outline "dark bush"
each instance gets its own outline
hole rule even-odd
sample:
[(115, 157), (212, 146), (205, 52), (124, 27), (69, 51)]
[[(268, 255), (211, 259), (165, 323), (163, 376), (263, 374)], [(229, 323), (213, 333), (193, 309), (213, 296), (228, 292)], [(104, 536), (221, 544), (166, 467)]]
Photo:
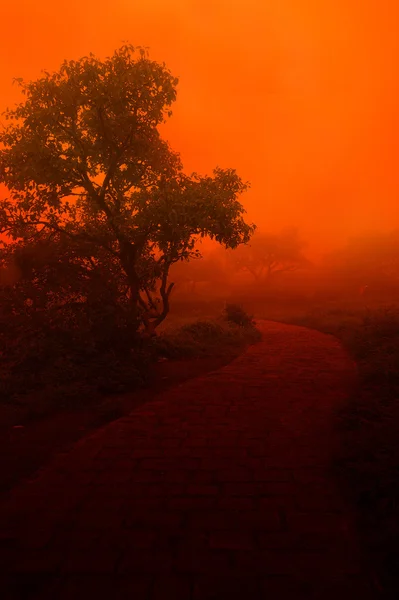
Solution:
[(224, 316), (227, 321), (243, 327), (253, 326), (255, 322), (254, 321), (253, 316), (249, 315), (241, 305), (233, 304), (226, 304), (224, 311)]

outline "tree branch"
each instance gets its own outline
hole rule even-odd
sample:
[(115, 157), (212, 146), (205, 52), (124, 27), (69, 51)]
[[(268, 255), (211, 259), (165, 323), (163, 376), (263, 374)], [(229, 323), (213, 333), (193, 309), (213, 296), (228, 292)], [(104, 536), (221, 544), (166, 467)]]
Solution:
[(159, 326), (164, 320), (168, 314), (170, 309), (169, 300), (170, 294), (174, 286), (174, 283), (170, 283), (167, 287), (167, 281), (169, 273), (170, 263), (165, 263), (165, 266), (162, 277), (162, 281), (160, 289), (160, 293), (162, 300), (163, 305), (162, 310), (158, 317), (152, 322), (152, 330)]
[(98, 239), (84, 232), (76, 234), (71, 233), (59, 226), (43, 221), (36, 221), (32, 222), (29, 222), (29, 225), (43, 225), (43, 228), (47, 227), (48, 228), (59, 233), (64, 234), (73, 239), (80, 239), (94, 243), (98, 245), (106, 250), (114, 256), (119, 258), (118, 253), (113, 250), (107, 245), (102, 242)]

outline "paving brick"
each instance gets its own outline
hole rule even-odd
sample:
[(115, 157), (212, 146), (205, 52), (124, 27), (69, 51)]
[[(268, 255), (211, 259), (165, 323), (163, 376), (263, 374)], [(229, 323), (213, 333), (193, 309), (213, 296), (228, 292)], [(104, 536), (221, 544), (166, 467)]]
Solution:
[(242, 526), (247, 527), (252, 530), (263, 531), (273, 531), (281, 529), (282, 525), (280, 516), (278, 511), (270, 511), (254, 510), (250, 511), (241, 511), (237, 512), (237, 522)]
[(241, 496), (258, 497), (259, 494), (258, 485), (252, 482), (248, 482), (226, 482), (222, 484), (221, 489), (224, 496)]
[(210, 547), (215, 549), (238, 550), (255, 550), (255, 536), (246, 531), (217, 531), (210, 534)]
[(301, 536), (295, 532), (290, 532), (278, 530), (279, 531), (271, 531), (267, 532), (263, 531), (259, 531), (255, 534), (257, 546), (262, 550), (268, 550), (272, 551), (277, 550), (283, 550), (292, 551), (300, 549), (302, 546), (301, 541)]
[(260, 589), (259, 584), (257, 580), (238, 576), (232, 572), (228, 577), (222, 575), (210, 577), (199, 577), (194, 581), (192, 596), (192, 600), (242, 600), (247, 598), (253, 600), (267, 600), (267, 597), (262, 595)]
[(294, 496), (277, 495), (269, 496), (265, 496), (261, 495), (258, 499), (257, 507), (262, 511), (271, 511), (282, 510), (285, 512), (289, 511), (292, 512), (297, 510), (296, 497)]
[(76, 516), (71, 525), (78, 530), (82, 531), (89, 530), (101, 530), (113, 528), (119, 528), (123, 522), (123, 513), (99, 506), (97, 509), (90, 511), (79, 511)]
[(119, 562), (117, 569), (118, 574), (132, 574), (143, 575), (141, 574), (156, 576), (161, 575), (169, 575), (172, 571), (173, 561), (170, 552), (143, 549), (127, 551)]
[(51, 575), (57, 572), (63, 560), (62, 553), (54, 551), (47, 549), (29, 549), (16, 551), (12, 553), (8, 553), (6, 557), (1, 555), (0, 556), (2, 568), (8, 573), (13, 574), (47, 574)]
[(147, 528), (153, 529), (156, 528), (175, 528), (177, 529), (181, 526), (184, 516), (182, 512), (177, 510), (173, 511), (153, 511), (149, 510), (136, 511), (130, 514), (125, 518), (124, 525), (128, 528), (140, 529)]
[(250, 497), (244, 496), (245, 497), (237, 496), (230, 496), (226, 495), (218, 498), (218, 508), (222, 510), (251, 510), (255, 508), (256, 502), (259, 499), (249, 496)]
[(92, 550), (97, 545), (101, 535), (101, 531), (95, 530), (86, 532), (82, 535), (82, 530), (72, 529), (55, 531), (52, 539), (49, 545), (51, 551), (62, 552), (69, 548), (72, 548), (78, 552), (83, 552)]
[(252, 469), (242, 468), (232, 468), (230, 469), (222, 470), (217, 473), (217, 480), (221, 482), (250, 482), (254, 480), (254, 475)]
[(202, 509), (207, 510), (215, 507), (216, 503), (216, 499), (211, 495), (194, 495), (192, 496), (179, 496), (171, 497), (168, 502), (168, 507), (173, 510), (175, 509), (180, 510), (200, 510)]
[(88, 574), (86, 575), (97, 574), (102, 575), (107, 574), (112, 575), (115, 571), (116, 565), (120, 555), (119, 549), (113, 548), (107, 548), (95, 547), (88, 551), (78, 551), (71, 547), (67, 553), (63, 561), (62, 568), (63, 573), (70, 574)]
[(227, 573), (232, 574), (233, 569), (229, 553), (221, 549), (215, 549), (205, 550), (193, 548), (189, 549), (185, 548), (184, 551), (179, 552), (173, 564), (173, 569), (176, 573), (188, 575), (203, 575), (216, 573), (223, 574)]
[[(117, 600), (150, 600), (151, 591), (153, 588), (153, 576), (136, 573), (132, 575), (118, 575), (114, 580), (114, 587), (112, 595), (107, 596), (106, 600), (114, 599)], [(84, 600), (91, 598), (96, 596), (87, 596)]]
[(186, 494), (194, 496), (217, 496), (219, 492), (219, 488), (215, 485), (197, 484), (191, 484), (187, 486)]
[(191, 578), (174, 575), (156, 577), (153, 583), (151, 595), (151, 600), (164, 600), (168, 598), (175, 600), (191, 600), (192, 588), (192, 583)]
[(32, 573), (24, 574), (19, 573), (18, 575), (3, 577), (0, 574), (0, 589), (2, 593), (2, 600), (22, 600), (29, 599), (51, 600), (58, 599), (62, 583), (58, 575), (53, 575)]
[(158, 530), (144, 529), (130, 529), (123, 529), (103, 532), (101, 536), (97, 542), (97, 546), (103, 548), (115, 548), (122, 552), (130, 550), (144, 549), (148, 550), (155, 547), (159, 534)]
[(215, 471), (225, 470), (231, 468), (232, 464), (232, 459), (228, 457), (221, 458), (209, 457), (203, 457), (200, 462), (199, 468), (210, 471)]
[(162, 494), (154, 496), (131, 496), (125, 499), (124, 508), (124, 514), (130, 514), (136, 510), (155, 509), (161, 509), (167, 505), (167, 499)]

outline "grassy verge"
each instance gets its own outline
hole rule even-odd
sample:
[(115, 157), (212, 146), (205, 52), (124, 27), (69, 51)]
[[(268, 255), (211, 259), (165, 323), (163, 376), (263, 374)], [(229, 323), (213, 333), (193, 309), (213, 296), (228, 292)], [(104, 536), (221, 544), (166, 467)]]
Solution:
[(342, 453), (337, 462), (346, 487), (350, 489), (356, 502), (360, 516), (361, 529), (376, 571), (377, 583), (383, 598), (399, 598), (399, 352), (399, 306), (393, 306), (376, 308), (336, 306), (328, 309), (315, 308), (306, 314), (291, 315), (282, 320), (310, 327), (334, 335), (340, 339), (358, 365), (360, 381), (359, 387), (348, 404), (338, 415), (341, 423)]
[(199, 357), (217, 353), (227, 348), (241, 346), (258, 341), (261, 337), (250, 316), (238, 305), (227, 305), (221, 317), (207, 320), (199, 320), (183, 325), (174, 331), (166, 331), (153, 341), (153, 350), (157, 356), (169, 358)]
[(156, 364), (161, 361), (181, 361), (186, 360), (223, 357), (232, 358), (244, 350), (246, 346), (260, 339), (260, 335), (252, 321), (248, 316), (241, 322), (245, 312), (238, 308), (238, 312), (231, 314), (225, 312), (217, 318), (198, 320), (192, 320), (180, 326), (168, 328), (160, 333), (157, 337), (143, 342), (124, 355), (109, 350), (87, 357), (80, 348), (66, 354), (54, 352), (54, 360), (48, 360), (47, 354), (41, 356), (30, 356), (18, 365), (3, 365), (2, 372), (4, 385), (0, 406), (2, 410), (1, 421), (15, 421), (15, 415), (21, 415), (21, 419), (27, 420), (61, 410), (87, 407), (101, 403), (106, 396), (134, 391), (152, 384), (157, 375)]

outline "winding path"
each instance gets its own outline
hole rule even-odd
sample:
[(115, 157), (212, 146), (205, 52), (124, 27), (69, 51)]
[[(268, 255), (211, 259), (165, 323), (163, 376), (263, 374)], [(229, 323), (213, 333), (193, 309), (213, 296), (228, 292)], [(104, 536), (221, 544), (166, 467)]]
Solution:
[(150, 600), (326, 599), (372, 598), (361, 560), (352, 514), (336, 487), (330, 469), (335, 443), (333, 410), (346, 399), (356, 375), (356, 368), (335, 339), (308, 329), (262, 321), (263, 340), (224, 368), (178, 386), (79, 442), (68, 454), (61, 455), (30, 480), (14, 488), (1, 510), (0, 562), (2, 571), (2, 598), (76, 600), (91, 598)]

